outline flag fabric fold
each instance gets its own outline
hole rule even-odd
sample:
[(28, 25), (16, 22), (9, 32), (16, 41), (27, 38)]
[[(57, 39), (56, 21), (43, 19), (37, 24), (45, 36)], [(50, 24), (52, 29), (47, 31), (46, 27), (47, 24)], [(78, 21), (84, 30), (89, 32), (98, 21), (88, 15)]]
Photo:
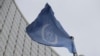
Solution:
[(65, 31), (57, 19), (55, 18), (54, 13), (50, 5), (48, 4), (46, 4), (44, 8), (43, 8), (38, 16), (35, 21), (34, 21), (26, 27), (26, 31), (28, 35), (29, 35), (31, 39), (41, 44), (43, 44), (49, 46), (62, 47), (66, 47), (71, 53), (75, 53), (76, 51), (73, 40), (67, 33), (66, 31), (65, 33)]

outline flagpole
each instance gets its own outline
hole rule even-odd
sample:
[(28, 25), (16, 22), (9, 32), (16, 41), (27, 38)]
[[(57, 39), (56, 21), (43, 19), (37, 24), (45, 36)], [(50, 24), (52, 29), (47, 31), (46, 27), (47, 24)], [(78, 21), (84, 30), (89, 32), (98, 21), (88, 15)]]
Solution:
[(73, 56), (78, 56), (77, 53), (73, 53)]
[(77, 53), (73, 53), (73, 56), (77, 56)]
[[(73, 56), (78, 56), (77, 53), (78, 52), (73, 52)], [(73, 41), (74, 43), (74, 37), (72, 36), (70, 36)], [(73, 49), (73, 48), (72, 47), (72, 49)]]
[(75, 53), (73, 53), (73, 56), (75, 56)]

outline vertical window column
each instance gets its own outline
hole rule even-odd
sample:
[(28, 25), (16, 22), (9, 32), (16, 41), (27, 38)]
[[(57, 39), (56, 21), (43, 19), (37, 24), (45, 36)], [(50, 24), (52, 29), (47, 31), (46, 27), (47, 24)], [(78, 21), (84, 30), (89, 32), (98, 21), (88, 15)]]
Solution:
[[(7, 39), (6, 38), (10, 37), (6, 34), (7, 33), (6, 30), (5, 30), (6, 28), (4, 27), (5, 24), (3, 23), (4, 20), (3, 20), (4, 18), (2, 16), (6, 17), (7, 18), (7, 15), (9, 11), (10, 10), (11, 4), (9, 4), (7, 9), (8, 10), (6, 15), (2, 15), (3, 12), (2, 10), (4, 8), (4, 6), (8, 1), (3, 0), (4, 1), (0, 0), (0, 1), (2, 1), (2, 8), (0, 8), (0, 56), (3, 56), (3, 54), (5, 50), (5, 47), (6, 47), (6, 42), (7, 42)], [(9, 1), (11, 3), (11, 1)], [(6, 7), (6, 6), (5, 6)], [(9, 31), (10, 32), (10, 31)]]
[[(13, 26), (14, 20), (16, 13), (16, 8), (15, 11), (13, 13), (14, 15), (13, 14), (11, 18), (7, 18), (7, 21), (5, 22), (10, 22), (8, 20), (12, 18), (11, 25), (9, 30), (8, 39), (6, 42), (5, 51), (3, 52), (3, 56), (8, 56), (6, 55), (13, 56), (13, 54), (11, 50), (11, 45), (10, 47), (11, 40), (10, 42), (11, 36), (10, 38)], [(11, 10), (12, 6), (13, 6), (13, 2), (12, 1), (11, 6), (10, 10)], [(13, 12), (12, 11), (9, 11), (9, 12)], [(9, 13), (8, 15), (10, 16)], [(8, 26), (8, 25), (7, 24), (7, 26)], [(3, 27), (3, 29), (4, 29), (4, 28)]]

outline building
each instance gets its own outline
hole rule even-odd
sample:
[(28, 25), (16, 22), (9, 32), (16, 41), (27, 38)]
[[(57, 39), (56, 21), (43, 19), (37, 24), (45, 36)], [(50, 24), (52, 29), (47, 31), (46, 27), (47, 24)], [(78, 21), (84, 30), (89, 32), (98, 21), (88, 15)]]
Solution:
[(59, 56), (53, 49), (48, 46), (42, 45), (35, 42), (31, 40), (29, 36), (26, 34), (25, 29), (25, 28), (28, 24), (28, 23), (23, 16), (16, 5), (15, 1), (13, 0), (0, 0), (0, 56)]

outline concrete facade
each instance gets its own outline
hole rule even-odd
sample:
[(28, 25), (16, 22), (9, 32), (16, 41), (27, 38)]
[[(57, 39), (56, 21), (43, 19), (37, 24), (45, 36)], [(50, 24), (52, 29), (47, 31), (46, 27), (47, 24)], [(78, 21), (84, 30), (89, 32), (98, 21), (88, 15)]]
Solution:
[(14, 0), (0, 0), (0, 56), (59, 56), (53, 49), (48, 46), (42, 45), (35, 42), (31, 40), (29, 36), (26, 34), (25, 29), (28, 24), (27, 22), (19, 10)]

